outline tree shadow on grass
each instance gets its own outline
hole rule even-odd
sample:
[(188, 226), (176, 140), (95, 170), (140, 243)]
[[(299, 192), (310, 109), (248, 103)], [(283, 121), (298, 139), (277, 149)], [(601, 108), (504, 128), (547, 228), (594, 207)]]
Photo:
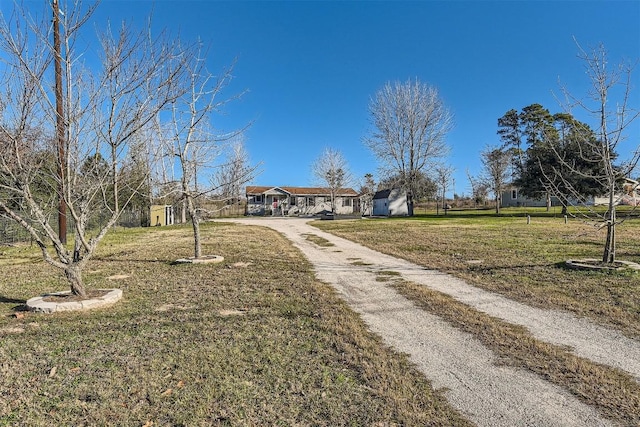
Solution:
[(489, 273), (493, 271), (513, 270), (521, 268), (528, 269), (541, 268), (558, 268), (563, 266), (565, 262), (561, 261), (562, 262), (550, 263), (541, 263), (519, 264), (515, 264), (497, 265), (489, 266), (480, 264), (474, 265), (473, 264), (466, 266), (467, 270), (476, 272), (485, 273), (483, 272)]
[(117, 258), (111, 255), (95, 257), (94, 256), (93, 260), (97, 261), (113, 263), (137, 263), (160, 264), (166, 264), (171, 265), (175, 260), (159, 259), (149, 259), (133, 258), (129, 259), (121, 258)]
[(0, 295), (0, 303), (15, 304), (26, 304), (26, 300), (10, 298)]
[(11, 298), (1, 295), (0, 296), (0, 304), (4, 303), (9, 304), (18, 304), (14, 306), (13, 305), (12, 310), (16, 312), (28, 311), (28, 309), (26, 305), (26, 300)]

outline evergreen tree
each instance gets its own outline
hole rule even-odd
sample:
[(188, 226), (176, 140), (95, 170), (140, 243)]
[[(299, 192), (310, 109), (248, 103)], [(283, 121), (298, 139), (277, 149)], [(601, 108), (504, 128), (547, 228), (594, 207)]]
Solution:
[[(571, 114), (565, 113), (552, 114), (540, 104), (532, 104), (523, 108), (519, 113), (515, 110), (510, 110), (502, 117), (498, 119), (498, 131), (503, 143), (502, 149), (512, 155), (512, 183), (519, 188), (519, 192), (526, 197), (538, 200), (546, 198), (549, 207), (551, 193), (565, 195), (560, 198), (565, 214), (568, 199), (594, 196), (603, 192), (604, 188), (593, 179), (588, 178), (593, 170), (602, 166), (584, 159), (594, 158), (593, 153), (585, 153), (584, 144), (579, 144), (580, 140), (595, 140), (596, 136), (589, 126), (575, 119)], [(596, 146), (592, 144), (585, 147)]]

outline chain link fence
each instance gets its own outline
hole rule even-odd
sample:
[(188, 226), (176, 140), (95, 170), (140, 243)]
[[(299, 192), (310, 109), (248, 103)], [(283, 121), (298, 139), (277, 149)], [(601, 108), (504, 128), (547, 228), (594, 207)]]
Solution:
[[(0, 245), (11, 245), (20, 242), (24, 243), (31, 241), (31, 236), (25, 229), (14, 221), (4, 217), (0, 217)], [(149, 226), (150, 220), (150, 213), (148, 209), (129, 209), (122, 212), (116, 226), (129, 228), (134, 227)], [(204, 220), (224, 217), (244, 216), (246, 207), (243, 203), (225, 206), (213, 206), (206, 214)], [(88, 225), (88, 229), (97, 229), (102, 228), (106, 224), (111, 216), (107, 213), (92, 218)], [(69, 233), (73, 233), (73, 219), (69, 216), (67, 226)], [(181, 206), (177, 206), (176, 219), (176, 223), (181, 223)], [(52, 228), (58, 232), (57, 215), (51, 223)], [(185, 218), (186, 223), (189, 218)], [(32, 224), (37, 228), (37, 224)], [(68, 235), (68, 238), (73, 236)]]
[[(32, 240), (31, 235), (20, 225), (8, 218), (0, 217), (0, 245), (9, 245), (28, 242)], [(138, 227), (148, 225), (148, 215), (143, 214), (140, 210), (127, 210), (123, 211), (117, 223), (117, 226), (126, 227)], [(98, 229), (106, 225), (110, 217), (107, 213), (92, 218), (88, 225), (88, 229)], [(68, 217), (67, 224), (68, 238), (72, 236), (74, 225), (73, 218)], [(57, 215), (51, 223), (51, 227), (57, 232), (58, 228)], [(33, 223), (34, 228), (39, 229), (39, 224)]]
[(22, 227), (14, 221), (9, 219), (0, 217), (0, 245), (9, 245), (14, 244), (18, 242), (28, 242), (31, 238), (28, 232)]

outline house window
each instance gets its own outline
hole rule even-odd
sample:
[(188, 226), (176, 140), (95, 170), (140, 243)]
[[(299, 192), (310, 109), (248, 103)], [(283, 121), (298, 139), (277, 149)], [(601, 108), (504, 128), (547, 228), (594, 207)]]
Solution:
[(343, 197), (345, 198), (342, 198), (342, 206), (344, 207), (348, 207), (352, 206), (352, 199), (347, 197)]
[(261, 195), (255, 195), (254, 198), (254, 202), (257, 203), (262, 203), (263, 201), (263, 196)]
[(308, 197), (307, 200), (307, 206), (315, 206), (315, 198), (313, 197)]
[(329, 203), (331, 202), (331, 196), (325, 196), (324, 198), (324, 202)]
[(297, 201), (297, 198), (294, 196), (293, 196), (289, 198), (290, 204), (291, 206), (295, 206)]
[(518, 198), (517, 189), (512, 189), (511, 192), (511, 198), (512, 200), (516, 200)]

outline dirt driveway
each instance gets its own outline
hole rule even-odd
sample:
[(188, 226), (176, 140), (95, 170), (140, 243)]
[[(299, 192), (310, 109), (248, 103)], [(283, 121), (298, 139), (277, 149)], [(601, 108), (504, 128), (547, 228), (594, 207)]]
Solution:
[[(333, 285), (352, 308), (360, 314), (372, 331), (382, 336), (386, 343), (400, 351), (406, 353), (437, 389), (445, 389), (445, 395), (451, 404), (479, 426), (602, 426), (611, 424), (599, 416), (594, 409), (584, 404), (562, 389), (523, 369), (498, 365), (495, 355), (471, 335), (460, 331), (439, 318), (421, 309), (376, 278), (379, 271), (396, 271), (405, 279), (450, 295), (462, 302), (488, 314), (528, 328), (535, 337), (548, 342), (571, 347), (576, 355), (619, 368), (640, 379), (640, 343), (566, 313), (532, 308), (471, 286), (453, 277), (369, 249), (357, 244), (321, 231), (307, 224), (308, 219), (274, 218), (249, 218), (228, 220), (237, 223), (269, 227), (283, 234), (301, 250), (314, 266), (318, 279)], [(305, 238), (308, 233), (323, 237), (336, 246), (320, 247)]]

